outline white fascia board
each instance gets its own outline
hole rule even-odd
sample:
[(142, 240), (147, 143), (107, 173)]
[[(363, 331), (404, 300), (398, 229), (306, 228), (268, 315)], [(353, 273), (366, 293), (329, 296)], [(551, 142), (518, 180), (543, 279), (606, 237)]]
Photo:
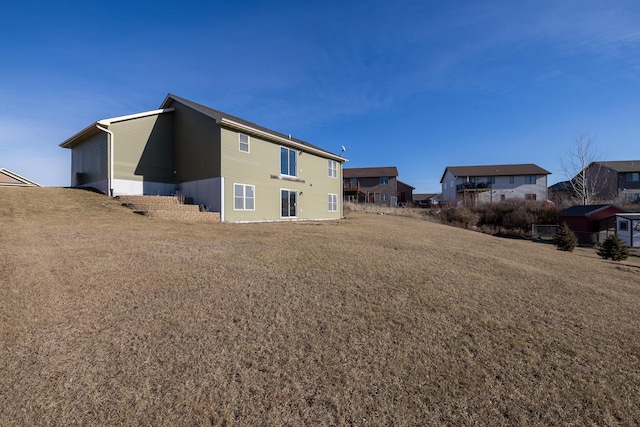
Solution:
[(110, 124), (122, 121), (134, 119), (174, 111), (174, 108), (165, 108), (167, 109), (162, 109), (150, 111), (129, 115), (99, 120), (91, 124), (82, 130), (78, 132), (58, 145), (61, 147), (66, 148), (71, 148), (74, 142), (82, 137), (91, 133), (91, 132), (95, 132), (96, 125), (109, 126)]
[(253, 127), (236, 122), (223, 117), (220, 122), (221, 124), (261, 136), (273, 141), (282, 143), (285, 145), (299, 149), (306, 152), (317, 154), (323, 157), (338, 161), (342, 163), (346, 162), (347, 159), (322, 150), (307, 146), (298, 142), (254, 128)]
[(163, 113), (172, 112), (176, 109), (173, 108), (164, 108), (166, 109), (161, 109), (122, 116), (106, 119), (98, 120), (97, 124), (108, 126), (113, 123), (118, 122), (140, 118), (149, 116), (156, 115)]
[(19, 181), (20, 181), (25, 184), (28, 184), (39, 187), (42, 187), (42, 185), (28, 179), (8, 170), (4, 168), (0, 168), (0, 173), (1, 173)]
[(73, 142), (91, 131), (96, 129), (96, 126), (97, 122), (94, 122), (82, 130), (78, 132), (66, 140), (59, 144), (59, 146), (65, 148), (69, 148), (72, 146)]

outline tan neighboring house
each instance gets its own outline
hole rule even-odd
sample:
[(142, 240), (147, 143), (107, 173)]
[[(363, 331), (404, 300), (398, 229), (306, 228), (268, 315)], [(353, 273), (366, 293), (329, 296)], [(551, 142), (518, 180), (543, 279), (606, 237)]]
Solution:
[(43, 187), (37, 183), (8, 170), (4, 168), (0, 168), (0, 187)]
[(169, 94), (158, 109), (131, 115), (99, 120), (62, 142), (60, 146), (71, 150), (71, 186), (76, 187), (91, 187), (111, 196), (128, 195), (170, 195), (179, 194), (208, 211), (220, 213), (221, 221), (236, 222), (308, 220), (338, 219), (342, 217), (342, 166), (346, 159), (309, 143), (191, 101)]
[(398, 175), (398, 171), (395, 166), (387, 167), (344, 168), (343, 172), (344, 176), (344, 195), (345, 201), (360, 203), (367, 203), (392, 207), (412, 203), (412, 197), (413, 187), (397, 179)]
[(509, 164), (505, 165), (457, 166), (447, 166), (440, 181), (442, 188), (442, 203), (450, 203), (470, 205), (482, 203), (502, 201), (512, 199), (535, 200), (543, 201), (547, 200), (547, 179), (550, 172), (534, 164)]

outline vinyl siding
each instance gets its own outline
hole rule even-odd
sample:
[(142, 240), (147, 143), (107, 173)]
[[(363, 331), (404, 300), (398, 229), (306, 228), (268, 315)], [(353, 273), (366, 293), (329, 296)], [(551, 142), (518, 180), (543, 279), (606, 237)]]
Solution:
[(166, 113), (114, 123), (110, 126), (110, 130), (114, 133), (116, 142), (114, 150), (114, 179), (120, 179), (150, 182), (160, 182), (171, 183), (173, 179), (173, 167), (172, 132), (173, 128), (172, 119), (172, 113)]
[[(536, 184), (526, 184), (526, 175), (515, 175), (513, 184), (510, 181), (510, 176), (495, 176), (495, 182), (484, 191), (472, 192), (467, 193), (467, 201), (474, 203), (496, 202), (501, 200), (504, 195), (505, 200), (512, 199), (526, 199), (528, 194), (535, 194), (536, 201), (543, 201), (547, 199), (547, 175), (536, 175)], [(465, 200), (464, 192), (458, 192), (456, 189), (458, 185), (466, 184), (467, 180), (466, 176), (455, 178), (453, 189), (449, 184), (451, 179), (453, 179), (453, 175), (448, 171), (443, 182), (447, 182), (448, 186), (447, 190), (443, 190), (443, 201), (461, 201)], [(471, 178), (475, 178), (476, 184), (481, 183), (485, 183), (489, 180), (487, 176), (476, 176)]]
[[(72, 186), (85, 186), (108, 180), (108, 134), (104, 132), (100, 132), (72, 149), (72, 163), (71, 167), (72, 171)], [(106, 192), (106, 188), (101, 190)]]
[[(222, 128), (221, 139), (222, 166), (221, 171), (225, 179), (225, 221), (233, 222), (246, 221), (265, 221), (284, 220), (281, 215), (280, 189), (294, 190), (298, 192), (298, 200), (297, 219), (339, 219), (341, 210), (341, 193), (342, 171), (341, 165), (338, 161), (338, 178), (329, 178), (327, 159), (305, 152), (297, 157), (297, 178), (305, 182), (301, 182), (272, 178), (280, 175), (280, 151), (281, 145), (250, 135), (250, 153), (241, 152), (238, 148), (238, 132), (232, 129)], [(255, 211), (234, 211), (233, 188), (234, 184), (246, 184), (255, 186)], [(328, 193), (338, 194), (338, 212), (328, 212)]]
[(174, 144), (174, 151), (176, 178), (177, 182), (185, 182), (220, 177), (220, 127), (213, 118), (209, 117), (178, 102), (174, 102), (169, 106), (175, 108), (173, 128)]

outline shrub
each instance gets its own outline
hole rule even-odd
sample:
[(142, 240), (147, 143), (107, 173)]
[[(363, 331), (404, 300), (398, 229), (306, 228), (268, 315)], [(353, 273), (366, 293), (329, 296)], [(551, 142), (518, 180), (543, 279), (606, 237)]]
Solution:
[(577, 245), (577, 238), (576, 236), (566, 223), (558, 230), (558, 231), (554, 237), (554, 244), (559, 250), (572, 252)]
[(476, 226), (478, 222), (478, 215), (474, 213), (472, 209), (464, 207), (460, 208), (453, 208), (448, 208), (442, 211), (441, 216), (443, 222), (447, 224), (459, 226), (463, 228), (470, 229)]
[(611, 235), (604, 241), (602, 245), (597, 251), (598, 255), (605, 259), (610, 259), (614, 261), (620, 261), (628, 258), (629, 254), (629, 250), (623, 245), (621, 241), (617, 235)]

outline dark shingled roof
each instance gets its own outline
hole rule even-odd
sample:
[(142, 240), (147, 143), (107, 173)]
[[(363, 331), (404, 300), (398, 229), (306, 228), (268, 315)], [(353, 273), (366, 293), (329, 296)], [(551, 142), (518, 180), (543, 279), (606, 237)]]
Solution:
[(624, 173), (629, 172), (640, 172), (640, 160), (631, 160), (627, 161), (599, 161), (591, 163), (593, 164), (598, 164), (602, 166), (610, 168), (616, 171)]
[(615, 205), (607, 204), (601, 204), (597, 205), (578, 205), (572, 206), (561, 211), (556, 214), (560, 217), (569, 216), (588, 216), (593, 214), (601, 210), (609, 207), (613, 207), (618, 209), (622, 212), (626, 212), (626, 210)]
[(205, 106), (169, 93), (160, 108), (168, 108), (170, 105), (172, 100), (183, 104), (191, 108), (215, 119), (219, 122), (223, 118), (230, 120), (279, 137), (284, 138), (313, 149), (337, 156), (338, 155), (302, 140), (277, 132), (254, 123), (226, 113)]
[(358, 168), (343, 168), (343, 178), (358, 178), (381, 177), (397, 177), (398, 175), (397, 167), (393, 166), (391, 167), (380, 167)]
[(448, 169), (455, 177), (470, 176), (481, 177), (492, 176), (505, 176), (528, 175), (547, 175), (552, 173), (534, 164), (508, 164), (506, 165), (494, 165), (472, 166), (447, 166), (440, 181), (443, 182), (444, 176)]

